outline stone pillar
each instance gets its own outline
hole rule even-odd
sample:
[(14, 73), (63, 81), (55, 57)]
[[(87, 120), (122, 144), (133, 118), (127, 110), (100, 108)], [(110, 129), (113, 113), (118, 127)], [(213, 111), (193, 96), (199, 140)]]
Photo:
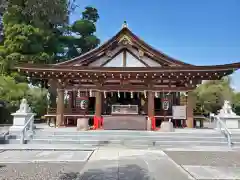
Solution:
[(57, 89), (57, 99), (58, 97), (57, 104), (57, 109), (56, 122), (56, 126), (58, 127), (64, 124), (64, 89)]
[(95, 110), (94, 125), (97, 130), (100, 126), (100, 122), (102, 113), (102, 93), (100, 91), (96, 91), (95, 98), (96, 96), (95, 103)]
[(188, 128), (193, 128), (194, 124), (194, 120), (193, 107), (193, 98), (191, 94), (189, 92), (188, 95), (186, 98), (187, 103), (186, 104), (187, 117), (186, 124)]

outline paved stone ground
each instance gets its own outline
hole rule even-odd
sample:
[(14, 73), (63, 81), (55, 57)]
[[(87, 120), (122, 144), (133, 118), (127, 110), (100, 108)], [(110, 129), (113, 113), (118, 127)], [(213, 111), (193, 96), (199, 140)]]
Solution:
[[(164, 180), (187, 180), (192, 178), (167, 157), (166, 154), (158, 150), (136, 150), (113, 148), (101, 148), (93, 152), (89, 160), (87, 160), (89, 156), (88, 152), (72, 151), (73, 152), (59, 151), (5, 151), (1, 153), (0, 160), (1, 160), (0, 167), (1, 180), (44, 180), (64, 179), (65, 180), (69, 179), (90, 180), (157, 180), (164, 175)], [(68, 160), (70, 162), (59, 162)], [(46, 163), (48, 159), (50, 162)], [(75, 162), (73, 160), (75, 156)]]
[(16, 163), (35, 162), (86, 162), (90, 156), (93, 152), (91, 151), (42, 151), (38, 150), (30, 151), (20, 151), (16, 150), (18, 151), (4, 151), (1, 153), (0, 154), (0, 162), (5, 163), (3, 162), (12, 163)]
[(14, 163), (0, 164), (0, 179), (3, 180), (72, 180), (77, 178), (78, 172), (80, 172), (84, 165), (84, 163), (78, 163), (80, 162), (76, 163)]
[(210, 179), (240, 179), (240, 151), (225, 151), (227, 152), (221, 151), (186, 151), (165, 151), (166, 154), (171, 158), (178, 164), (180, 165), (194, 177), (194, 178), (199, 179), (209, 180)]
[(52, 151), (48, 150), (40, 151), (41, 150), (23, 151), (18, 150), (12, 151), (4, 150), (0, 154), (0, 180), (86, 180), (169, 180), (182, 180), (197, 179), (201, 180), (222, 179), (240, 179), (240, 151), (207, 151), (203, 149), (198, 151), (166, 151), (146, 149), (135, 149), (106, 147), (102, 147), (92, 151), (86, 151), (74, 150), (68, 151), (64, 150)]

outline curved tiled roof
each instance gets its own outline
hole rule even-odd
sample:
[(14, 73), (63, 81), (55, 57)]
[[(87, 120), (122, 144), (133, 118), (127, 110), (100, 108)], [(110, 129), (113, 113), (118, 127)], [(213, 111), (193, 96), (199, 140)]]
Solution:
[(102, 52), (106, 52), (111, 45), (116, 42), (124, 35), (126, 35), (132, 39), (135, 44), (137, 44), (143, 49), (149, 52), (155, 56), (159, 61), (163, 61), (169, 64), (173, 64), (177, 66), (187, 65), (191, 66), (195, 66), (173, 58), (154, 48), (145, 42), (136, 35), (130, 30), (126, 27), (123, 27), (117, 34), (107, 41), (100, 46), (86, 53), (74, 58), (67, 61), (61, 62), (54, 65), (74, 65), (74, 63), (87, 63), (96, 57), (97, 55), (98, 54)]

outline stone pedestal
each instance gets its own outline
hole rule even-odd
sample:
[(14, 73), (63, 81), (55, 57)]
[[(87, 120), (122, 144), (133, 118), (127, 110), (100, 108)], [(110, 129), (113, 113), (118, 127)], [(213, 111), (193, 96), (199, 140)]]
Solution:
[(149, 118), (147, 118), (147, 131), (151, 131), (152, 129), (151, 130), (152, 124), (151, 119)]
[[(228, 129), (239, 129), (240, 127), (240, 116), (236, 116), (234, 117), (219, 117), (226, 126)], [(219, 126), (219, 124), (216, 125)], [(217, 128), (219, 128), (218, 126)]]
[(87, 118), (78, 118), (77, 121), (77, 130), (81, 131), (85, 131), (89, 129), (88, 122), (89, 119)]
[(173, 132), (174, 131), (173, 124), (172, 122), (167, 121), (163, 121), (161, 124), (161, 126), (160, 131), (167, 132)]
[[(12, 116), (14, 116), (13, 120), (13, 124), (10, 128), (9, 130), (10, 132), (13, 131), (21, 131), (24, 127), (28, 121), (31, 117), (31, 116), (36, 114), (32, 113), (27, 113), (15, 112), (17, 113), (13, 113)], [(33, 127), (33, 122), (29, 124), (29, 126), (32, 125)], [(33, 120), (34, 122), (34, 119)]]
[[(223, 107), (222, 108), (217, 116), (219, 120), (220, 120), (224, 123), (227, 128), (232, 129), (239, 129), (240, 127), (240, 116), (236, 115), (237, 114), (232, 111), (231, 103), (230, 102), (225, 100), (224, 103)], [(216, 125), (217, 127), (215, 128), (222, 128), (218, 121), (215, 122), (217, 123)]]

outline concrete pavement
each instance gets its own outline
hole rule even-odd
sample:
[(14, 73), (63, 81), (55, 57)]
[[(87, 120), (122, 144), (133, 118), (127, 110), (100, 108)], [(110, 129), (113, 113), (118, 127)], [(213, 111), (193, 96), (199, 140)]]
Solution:
[(148, 149), (133, 149), (118, 147), (101, 147), (87, 151), (74, 149), (74, 150), (59, 149), (51, 150), (49, 146), (49, 149), (41, 150), (3, 150), (0, 154), (0, 180), (55, 180), (66, 180), (70, 179), (81, 180), (163, 180), (182, 180), (197, 179), (201, 180), (222, 179), (240, 179), (240, 151), (234, 150), (221, 150), (217, 151), (205, 149), (195, 150), (188, 149), (183, 149), (180, 151), (176, 149), (172, 150)]

